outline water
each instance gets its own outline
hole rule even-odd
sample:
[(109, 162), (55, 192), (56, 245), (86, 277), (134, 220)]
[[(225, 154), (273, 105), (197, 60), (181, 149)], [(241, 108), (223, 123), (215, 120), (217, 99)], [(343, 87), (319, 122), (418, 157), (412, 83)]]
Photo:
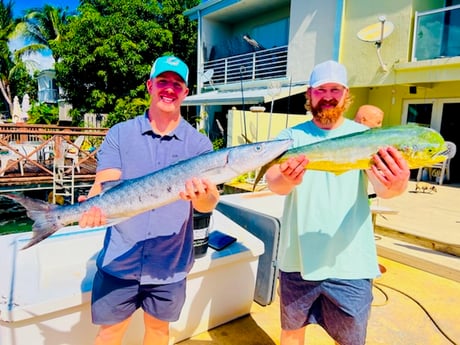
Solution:
[[(12, 200), (0, 196), (0, 235), (4, 235), (14, 233), (26, 232), (32, 230), (33, 221), (28, 218), (25, 209), (19, 204)], [(31, 190), (22, 193), (28, 197), (49, 201), (49, 196), (50, 190)], [(75, 188), (75, 201), (79, 195), (87, 195), (89, 188), (88, 186)], [(70, 197), (65, 197), (64, 202), (66, 203), (70, 203)]]
[(4, 235), (13, 233), (26, 232), (32, 230), (32, 221), (27, 217), (25, 209), (20, 205), (13, 201), (5, 198), (0, 198), (0, 235)]

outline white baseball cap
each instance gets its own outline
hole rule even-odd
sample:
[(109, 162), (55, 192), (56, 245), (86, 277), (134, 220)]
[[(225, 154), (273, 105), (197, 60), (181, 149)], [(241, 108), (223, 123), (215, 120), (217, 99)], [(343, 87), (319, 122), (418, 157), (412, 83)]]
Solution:
[(328, 60), (315, 66), (312, 70), (309, 83), (311, 88), (315, 88), (321, 85), (328, 83), (336, 83), (348, 88), (347, 81), (347, 72), (345, 67), (337, 62), (332, 60)]

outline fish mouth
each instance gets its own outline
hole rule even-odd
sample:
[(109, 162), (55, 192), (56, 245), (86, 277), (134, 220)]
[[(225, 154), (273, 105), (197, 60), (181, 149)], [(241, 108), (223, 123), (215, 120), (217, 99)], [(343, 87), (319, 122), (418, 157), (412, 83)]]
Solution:
[(441, 149), (434, 153), (432, 157), (435, 158), (443, 157), (447, 158), (449, 155), (449, 147), (447, 145), (443, 145)]
[(431, 156), (434, 158), (443, 157), (447, 157), (447, 151), (440, 151), (435, 153)]

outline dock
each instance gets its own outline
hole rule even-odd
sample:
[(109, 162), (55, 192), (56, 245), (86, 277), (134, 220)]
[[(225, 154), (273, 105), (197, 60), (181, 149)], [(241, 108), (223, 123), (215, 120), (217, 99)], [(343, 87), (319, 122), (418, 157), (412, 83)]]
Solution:
[(91, 128), (45, 125), (32, 125), (21, 123), (15, 124), (0, 124), (0, 192), (9, 192), (46, 189), (53, 189), (58, 176), (72, 179), (71, 184), (77, 187), (91, 185), (94, 180), (97, 162), (95, 158), (100, 144), (103, 140), (108, 129), (104, 128)]

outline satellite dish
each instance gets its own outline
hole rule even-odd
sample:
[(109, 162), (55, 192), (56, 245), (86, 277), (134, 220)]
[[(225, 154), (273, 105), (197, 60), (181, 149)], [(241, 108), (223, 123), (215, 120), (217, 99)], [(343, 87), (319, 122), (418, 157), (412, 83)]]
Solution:
[(365, 42), (372, 42), (376, 44), (377, 50), (377, 56), (379, 60), (380, 65), (383, 71), (388, 71), (387, 67), (383, 61), (380, 54), (381, 47), (383, 40), (389, 36), (393, 32), (394, 28), (394, 24), (391, 22), (386, 20), (386, 16), (379, 16), (379, 22), (368, 26), (360, 30), (357, 34), (359, 39)]
[(393, 32), (394, 28), (394, 24), (388, 20), (383, 22), (376, 23), (368, 26), (359, 31), (357, 35), (360, 40), (367, 42), (377, 42), (382, 41), (386, 38)]
[(206, 71), (202, 74), (202, 80), (205, 84), (205, 82), (210, 82), (214, 73), (214, 69), (210, 69)]
[(209, 83), (214, 90), (215, 90), (215, 88), (213, 84), (212, 79), (214, 73), (214, 69), (210, 69), (201, 74), (201, 77), (202, 83), (210, 82)]

